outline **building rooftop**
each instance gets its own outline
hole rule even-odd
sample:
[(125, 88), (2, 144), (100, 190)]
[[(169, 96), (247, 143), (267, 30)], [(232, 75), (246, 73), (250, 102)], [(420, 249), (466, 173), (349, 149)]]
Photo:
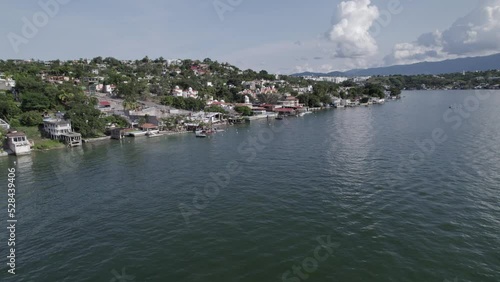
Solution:
[(154, 129), (158, 127), (158, 126), (155, 125), (150, 123), (146, 123), (140, 126), (143, 129)]
[(44, 119), (44, 123), (46, 123), (58, 125), (65, 125), (70, 124), (70, 121), (68, 120), (56, 119), (51, 118), (47, 119)]
[(23, 132), (11, 131), (13, 132), (9, 132), (6, 136), (9, 138), (16, 137), (22, 137), (27, 135)]
[(72, 137), (81, 137), (81, 134), (80, 133), (72, 132), (68, 132), (70, 133), (61, 134), (61, 136)]

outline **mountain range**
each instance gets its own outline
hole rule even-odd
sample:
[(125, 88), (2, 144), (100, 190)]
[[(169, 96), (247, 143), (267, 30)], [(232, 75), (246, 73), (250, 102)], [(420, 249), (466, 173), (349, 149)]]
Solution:
[(426, 62), (404, 65), (397, 65), (382, 67), (363, 69), (356, 69), (344, 72), (335, 71), (328, 73), (322, 73), (306, 72), (294, 74), (292, 76), (323, 76), (344, 77), (367, 76), (371, 76), (380, 75), (384, 76), (389, 75), (417, 75), (421, 74), (434, 75), (449, 73), (454, 73), (466, 71), (484, 71), (496, 69), (500, 69), (500, 53), (494, 55), (477, 57), (473, 57), (454, 59), (436, 62)]

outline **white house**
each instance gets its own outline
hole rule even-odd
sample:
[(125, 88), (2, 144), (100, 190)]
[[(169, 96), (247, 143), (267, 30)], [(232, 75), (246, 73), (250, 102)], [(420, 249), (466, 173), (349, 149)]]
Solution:
[(16, 155), (23, 155), (30, 154), (31, 152), (31, 145), (27, 138), (25, 134), (21, 132), (14, 131), (7, 134), (7, 145), (10, 150)]
[(43, 130), (46, 136), (54, 140), (58, 140), (63, 141), (70, 146), (81, 146), (82, 142), (81, 134), (73, 132), (70, 120), (48, 118), (43, 120), (44, 126)]
[(67, 120), (50, 118), (43, 121), (44, 125), (44, 131), (46, 135), (52, 139), (60, 140), (63, 134), (72, 132), (71, 122)]
[(284, 107), (288, 107), (292, 108), (296, 107), (300, 107), (299, 99), (293, 96), (287, 96), (285, 100), (281, 101), (278, 102), (278, 104)]
[(176, 86), (172, 92), (172, 95), (176, 97), (190, 98), (188, 97), (194, 98), (198, 97), (198, 93), (200, 92), (193, 90), (190, 86), (187, 90), (183, 90), (178, 86)]
[(0, 74), (0, 90), (10, 90), (16, 86), (16, 82), (12, 78), (8, 78), (6, 77), (2, 74)]

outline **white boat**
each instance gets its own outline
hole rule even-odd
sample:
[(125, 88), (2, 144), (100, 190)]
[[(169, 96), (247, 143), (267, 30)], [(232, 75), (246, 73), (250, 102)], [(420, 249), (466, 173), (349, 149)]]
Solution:
[(199, 138), (206, 138), (207, 136), (207, 135), (206, 131), (202, 130), (197, 130), (195, 133), (196, 137)]
[(132, 131), (128, 133), (130, 137), (131, 136), (134, 137), (146, 136), (147, 132), (148, 131)]
[(162, 135), (165, 135), (157, 132), (151, 131), (146, 134), (149, 138), (164, 136)]
[(146, 136), (150, 134), (157, 133), (159, 133), (159, 130), (151, 130), (147, 131), (135, 131), (129, 132), (129, 136), (136, 137)]

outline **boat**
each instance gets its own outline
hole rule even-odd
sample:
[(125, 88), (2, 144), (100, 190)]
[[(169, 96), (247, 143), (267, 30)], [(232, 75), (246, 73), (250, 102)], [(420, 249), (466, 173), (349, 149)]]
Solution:
[(139, 137), (146, 136), (150, 134), (155, 134), (159, 133), (159, 130), (140, 131), (140, 130), (138, 131), (132, 131), (127, 134), (132, 137)]
[(206, 131), (202, 130), (199, 130), (195, 132), (196, 137), (199, 138), (206, 138), (207, 136), (207, 135)]
[(157, 133), (159, 132), (150, 131), (152, 132), (148, 132), (146, 135), (150, 138), (163, 136), (165, 134)]

